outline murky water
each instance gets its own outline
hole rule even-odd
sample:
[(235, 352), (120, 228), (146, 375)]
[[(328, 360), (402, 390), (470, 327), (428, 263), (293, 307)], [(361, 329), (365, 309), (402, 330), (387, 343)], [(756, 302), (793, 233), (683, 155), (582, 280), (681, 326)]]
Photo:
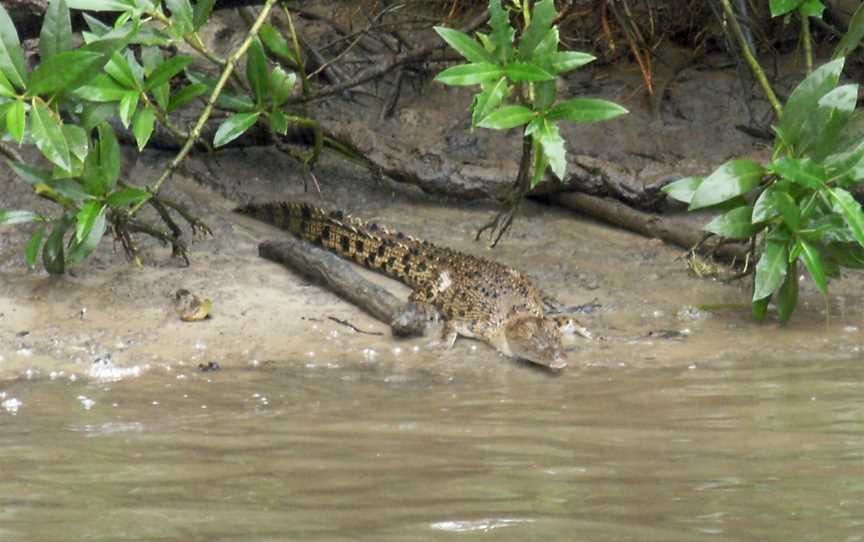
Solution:
[(153, 371), (118, 383), (44, 378), (0, 382), (0, 502), (0, 540), (478, 540), (855, 540), (864, 539), (864, 360), (723, 361), (660, 369), (595, 367), (575, 369), (556, 377), (522, 367), (451, 376), (372, 365), (354, 369), (287, 363), (203, 373), (193, 370)]

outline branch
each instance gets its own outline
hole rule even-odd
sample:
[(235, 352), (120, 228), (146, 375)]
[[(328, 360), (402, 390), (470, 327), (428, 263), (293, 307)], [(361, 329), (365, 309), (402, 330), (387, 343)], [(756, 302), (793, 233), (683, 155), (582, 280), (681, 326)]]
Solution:
[[(289, 101), (289, 103), (304, 103), (320, 99), (337, 94), (380, 77), (388, 73), (401, 65), (422, 60), (437, 49), (445, 48), (446, 44), (441, 39), (437, 39), (425, 46), (410, 50), (400, 54), (390, 56), (373, 64), (349, 80), (343, 82), (306, 97), (299, 97)], [(487, 22), (489, 13), (484, 11), (459, 30), (469, 34)]]
[[(246, 52), (251, 45), (260, 28), (268, 16), (276, 0), (267, 0), (258, 17), (241, 45), (226, 61), (226, 65), (209, 98), (207, 103), (196, 124), (190, 133), (183, 147), (168, 166), (150, 191), (156, 195), (164, 183), (169, 178), (191, 150), (201, 133), (214, 108), (216, 102), (224, 87), (234, 71), (235, 65)], [(130, 209), (129, 215), (133, 215), (142, 207), (145, 202), (140, 202)]]

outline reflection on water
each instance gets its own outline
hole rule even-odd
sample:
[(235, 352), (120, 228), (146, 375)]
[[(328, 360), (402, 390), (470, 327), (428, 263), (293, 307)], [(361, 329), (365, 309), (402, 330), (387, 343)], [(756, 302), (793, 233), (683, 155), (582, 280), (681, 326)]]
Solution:
[(496, 540), (864, 540), (864, 364), (860, 360), (760, 362), (748, 361), (656, 369), (589, 368), (554, 377), (520, 367), (445, 377), (417, 369), (393, 374), (383, 367), (356, 369), (281, 363), (250, 370), (172, 373), (107, 383), (42, 379), (0, 382), (0, 400), (16, 400), (15, 408), (0, 411), (0, 540), (444, 540), (483, 537)]

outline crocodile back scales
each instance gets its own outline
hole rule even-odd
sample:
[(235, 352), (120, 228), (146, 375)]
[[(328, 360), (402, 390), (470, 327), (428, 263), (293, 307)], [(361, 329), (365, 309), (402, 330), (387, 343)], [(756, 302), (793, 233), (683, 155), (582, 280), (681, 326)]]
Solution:
[(474, 336), (485, 336), (515, 314), (543, 315), (542, 294), (528, 279), (516, 270), (496, 262), (435, 245), (344, 214), (340, 211), (329, 211), (301, 202), (277, 202), (248, 205), (236, 211), (288, 231), (296, 236), (366, 267), (397, 279), (412, 288), (411, 301), (429, 303), (437, 307), (447, 319), (462, 321), (471, 326)]

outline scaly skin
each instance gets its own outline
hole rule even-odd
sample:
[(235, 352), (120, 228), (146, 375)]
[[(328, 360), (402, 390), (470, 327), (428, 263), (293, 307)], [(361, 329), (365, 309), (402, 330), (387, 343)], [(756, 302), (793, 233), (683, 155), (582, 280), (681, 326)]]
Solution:
[(545, 315), (542, 292), (516, 270), (498, 263), (419, 240), (343, 214), (338, 211), (330, 212), (304, 203), (283, 202), (246, 206), (236, 211), (286, 230), (300, 238), (402, 282), (413, 289), (409, 301), (434, 305), (445, 319), (445, 342), (451, 346), (459, 335), (486, 342), (507, 356), (523, 359), (555, 369), (566, 368), (566, 357), (562, 344), (562, 333), (573, 332), (591, 336), (571, 317), (553, 317)]

